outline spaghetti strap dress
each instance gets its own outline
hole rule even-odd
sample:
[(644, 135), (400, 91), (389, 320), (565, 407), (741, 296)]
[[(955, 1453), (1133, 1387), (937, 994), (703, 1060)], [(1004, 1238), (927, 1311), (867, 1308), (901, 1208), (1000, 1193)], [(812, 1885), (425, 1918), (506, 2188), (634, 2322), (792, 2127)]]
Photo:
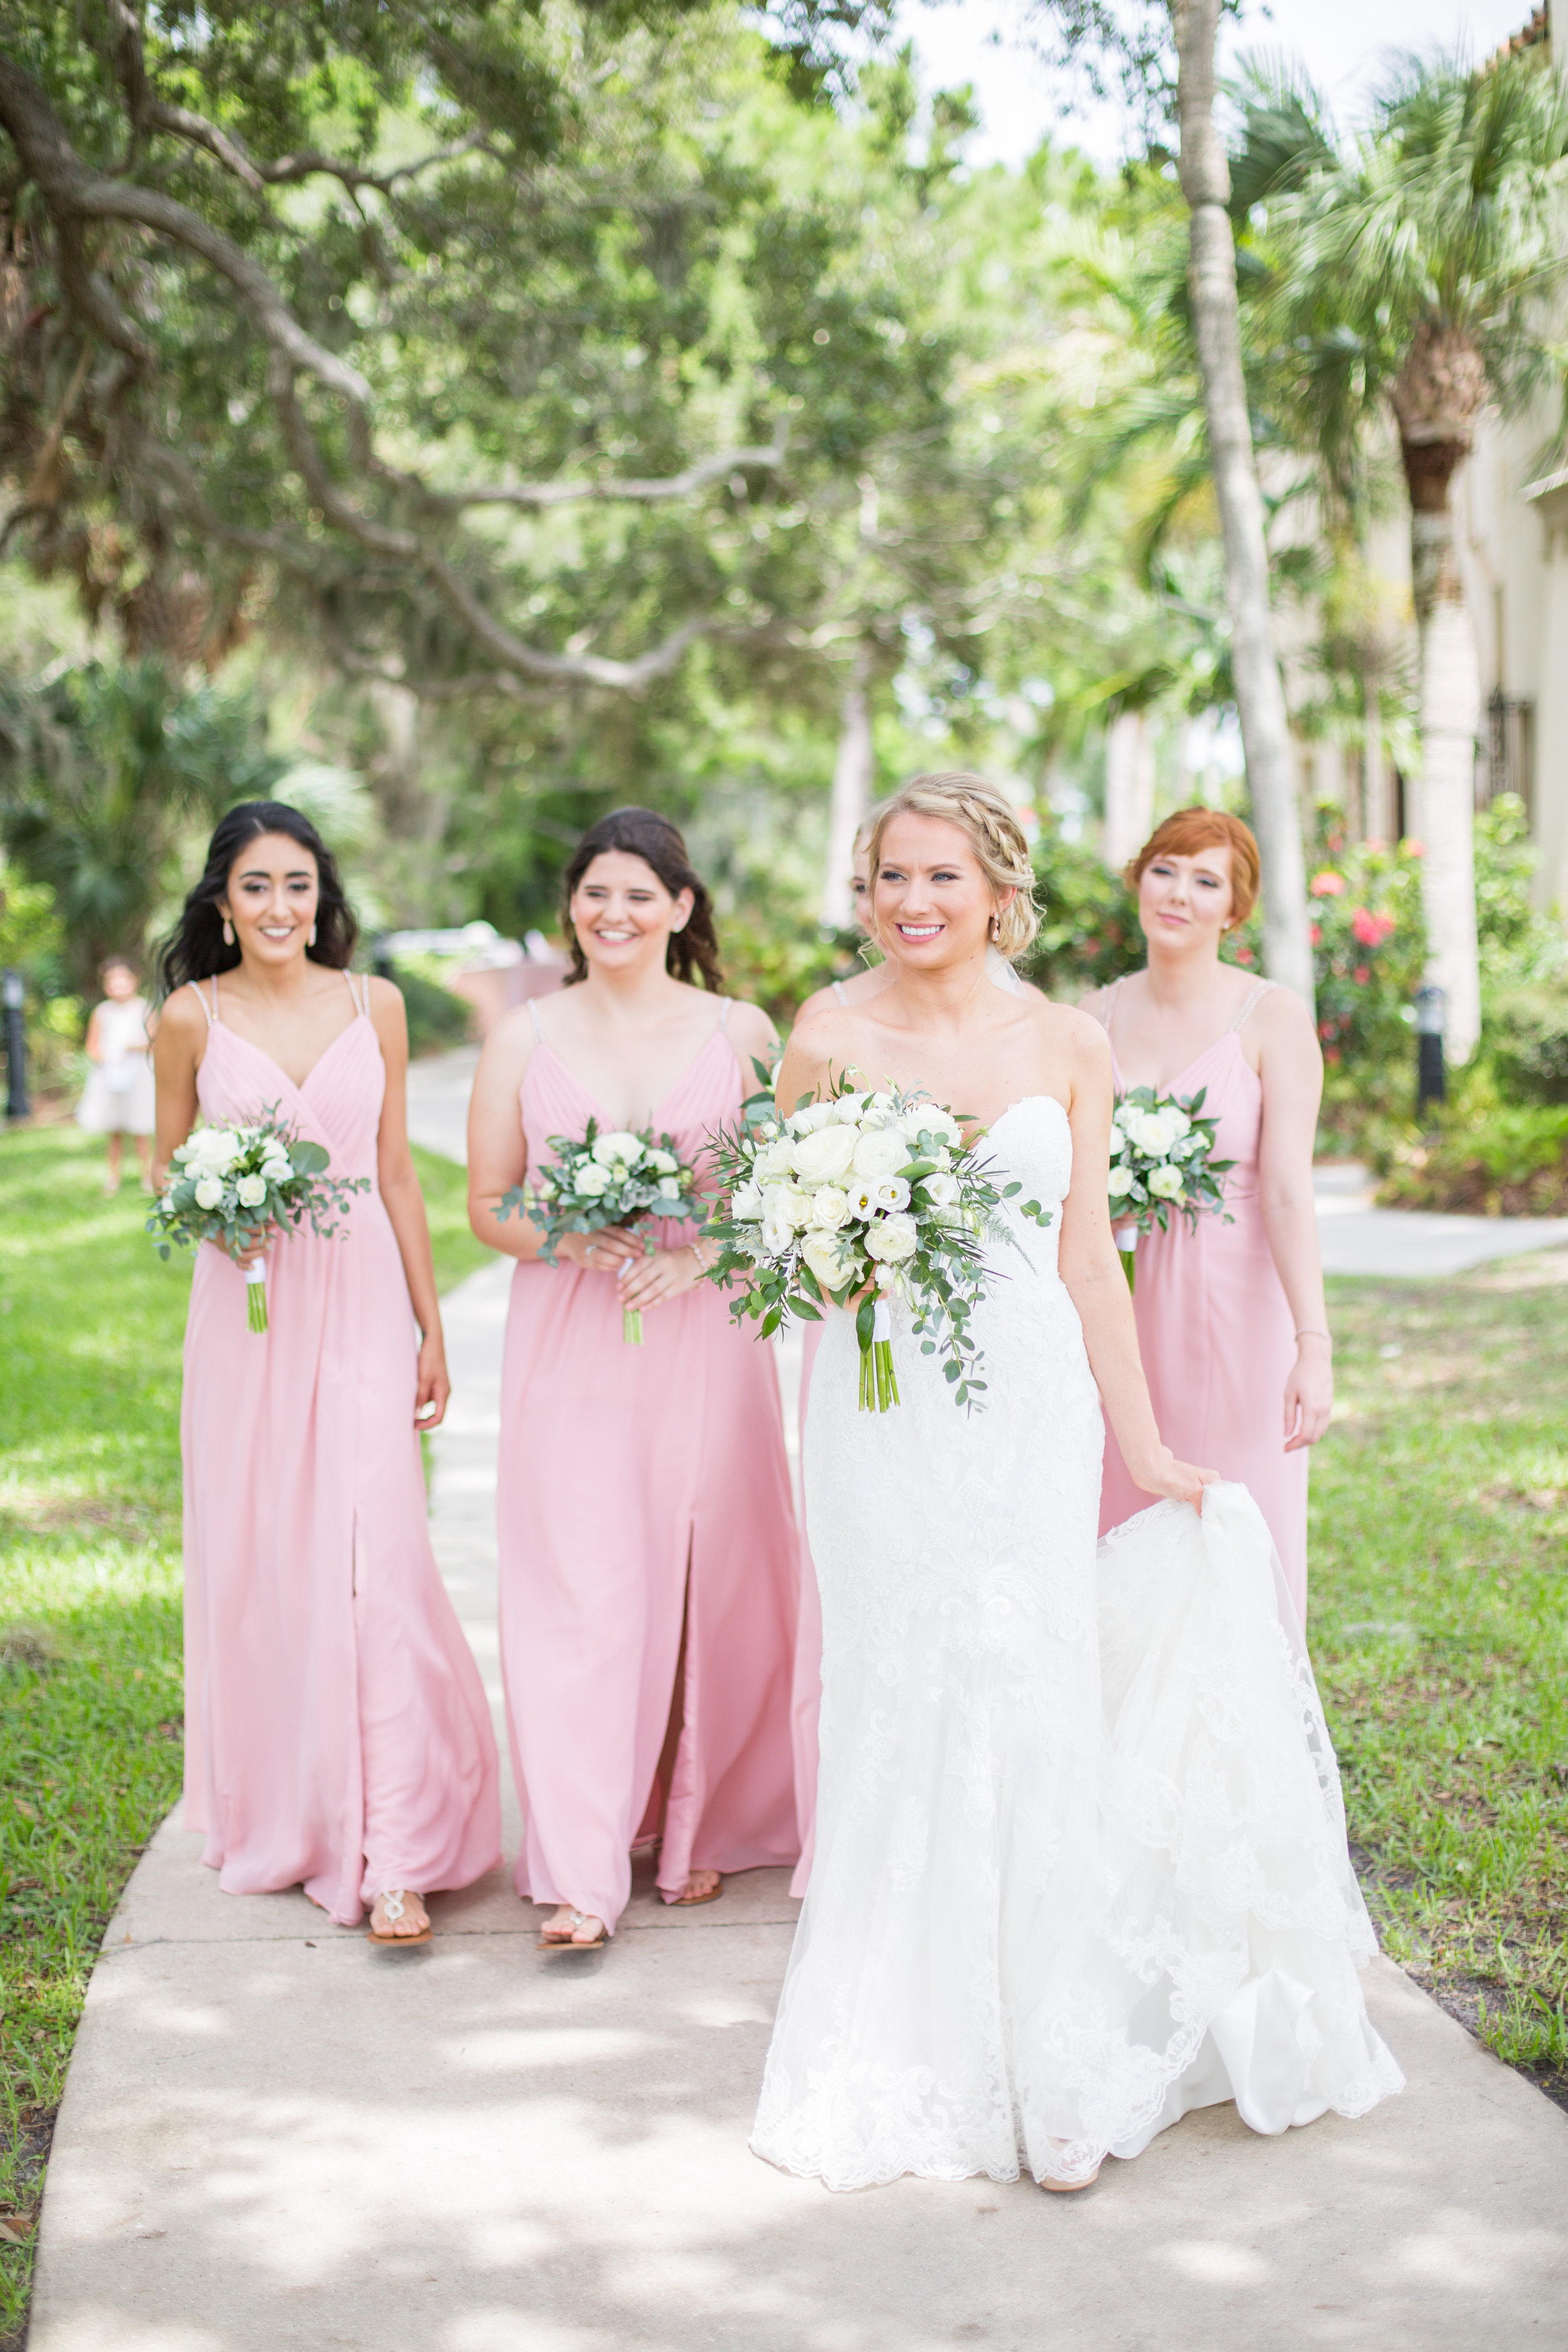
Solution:
[(466, 1886), (500, 1862), (499, 1763), (481, 1679), (442, 1583), (431, 1547), (415, 1410), (418, 1339), (400, 1252), (376, 1183), (376, 1149), (385, 1073), (366, 994), (354, 996), (354, 1016), (297, 1087), (267, 1053), (223, 1022), (214, 981), (196, 1092), (208, 1124), (246, 1123), (273, 1112), (331, 1153), (330, 1174), (370, 1179), (371, 1191), (353, 1195), (335, 1238), (294, 1232), (275, 1241), (268, 1255), (268, 1333), (248, 1331), (243, 1273), (215, 1245), (197, 1249), (185, 1341), (184, 1400), (186, 1731), (184, 1817), (227, 1893), (262, 1893), (298, 1884), (341, 1925), (353, 1926), (380, 1892)]
[[(727, 1297), (706, 1283), (645, 1313), (643, 1344), (624, 1341), (618, 1288), (611, 1274), (536, 1261), (515, 1267), (503, 1365), (498, 1503), (500, 1642), (512, 1761), (525, 1824), (514, 1884), (524, 1900), (573, 1906), (614, 1927), (629, 1896), (632, 1846), (661, 1835), (657, 1884), (678, 1896), (692, 1870), (794, 1864), (798, 1850), (790, 1738), (798, 1554), (773, 1351), (730, 1321)], [(727, 1003), (710, 1037), (650, 1118), (689, 1161), (719, 1126), (734, 1122), (747, 1087), (727, 1034)], [(520, 1112), (531, 1169), (550, 1160), (552, 1136), (580, 1137), (600, 1108), (548, 1042), (536, 1044), (521, 1088)], [(665, 1246), (694, 1237), (694, 1227), (659, 1221), (653, 1234)], [(679, 1678), (679, 1738), (659, 1779)]]
[[(1245, 1485), (1261, 1510), (1274, 1540), (1299, 1618), (1306, 1621), (1309, 1449), (1284, 1452), (1282, 1393), (1297, 1353), (1292, 1315), (1269, 1248), (1260, 1204), (1258, 1169), (1263, 1115), (1263, 1086), (1241, 1048), (1241, 1028), (1269, 983), (1261, 982), (1248, 993), (1232, 1027), (1161, 1090), (1185, 1098), (1205, 1089), (1202, 1116), (1218, 1119), (1215, 1157), (1236, 1162), (1225, 1179), (1225, 1206), (1233, 1223), (1205, 1213), (1192, 1231), (1181, 1218), (1139, 1239), (1134, 1307), (1142, 1363), (1161, 1437), (1181, 1459), (1217, 1469), (1222, 1479)], [(1147, 1507), (1151, 1499), (1131, 1479), (1113, 1433), (1107, 1430), (1100, 1510), (1101, 1534)], [(1120, 982), (1110, 991), (1104, 1016), (1118, 1090), (1127, 1084), (1115, 1057), (1113, 1022)]]

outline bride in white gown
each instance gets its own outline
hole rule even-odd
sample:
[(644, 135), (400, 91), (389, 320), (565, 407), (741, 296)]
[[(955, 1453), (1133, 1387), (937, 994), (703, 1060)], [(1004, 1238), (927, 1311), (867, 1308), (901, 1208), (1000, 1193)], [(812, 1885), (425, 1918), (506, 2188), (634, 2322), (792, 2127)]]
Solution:
[[(1016, 955), (1036, 929), (1026, 845), (1005, 799), (974, 777), (919, 778), (891, 802), (872, 844), (873, 916), (900, 976), (872, 1001), (809, 1016), (789, 1042), (777, 1090), (789, 1108), (850, 1066), (872, 1084), (916, 1087), (987, 1128), (994, 1163), (1057, 1213), (1047, 1232), (1020, 1219), (975, 1324), (990, 1384), (984, 1409), (967, 1417), (895, 1306), (894, 1347), (902, 1405), (882, 1415), (857, 1411), (858, 1349), (851, 1315), (831, 1316), (810, 1391), (806, 1506), (825, 1624), (816, 1863), (777, 2016), (752, 2146), (776, 2165), (847, 2190), (900, 2176), (1016, 2178), (1021, 2163), (1053, 2189), (1088, 2186), (1107, 2153), (1131, 2158), (1189, 2107), (1230, 2098), (1259, 2132), (1367, 2110), (1404, 2080), (1366, 2016), (1356, 1971), (1375, 1947), (1346, 1851), (1337, 1768), (1267, 1528), (1246, 1490), (1174, 1460), (1155, 1430), (1107, 1203), (1111, 1076), (1104, 1033), (1084, 1013), (996, 989), (984, 968), (990, 940)], [(1162, 1501), (1096, 1546), (1104, 1406), (1138, 1484)]]

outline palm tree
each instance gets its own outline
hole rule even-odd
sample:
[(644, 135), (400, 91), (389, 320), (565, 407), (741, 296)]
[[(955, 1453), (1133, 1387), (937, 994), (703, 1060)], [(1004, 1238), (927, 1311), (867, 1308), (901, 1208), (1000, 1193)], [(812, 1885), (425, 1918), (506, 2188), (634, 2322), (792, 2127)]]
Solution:
[(268, 795), (289, 762), (262, 747), (255, 717), (246, 704), (205, 687), (187, 692), (174, 683), (156, 658), (122, 666), (90, 663), (64, 671), (41, 688), (6, 689), (0, 698), (0, 837), (20, 871), (53, 890), (74, 981), (83, 993), (91, 986), (100, 961), (108, 953), (141, 954), (151, 923), (172, 880), (171, 863), (184, 824), (209, 821), (237, 800)]
[(1540, 387), (1551, 362), (1542, 314), (1563, 262), (1561, 178), (1568, 144), (1568, 100), (1538, 51), (1477, 72), (1453, 62), (1407, 64), (1380, 100), (1367, 132), (1350, 143), (1336, 139), (1321, 101), (1305, 87), (1255, 81), (1235, 176), (1238, 198), (1265, 205), (1273, 278), (1262, 299), (1285, 369), (1295, 373), (1298, 417), (1316, 440), (1327, 476), (1354, 499), (1372, 446), (1393, 420), (1410, 504), (1412, 575), (1420, 643), (1421, 767), (1414, 826), (1422, 840), (1430, 978), (1447, 991), (1449, 1055), (1466, 1060), (1479, 1038), (1480, 1016), (1472, 845), (1474, 756), (1480, 702), (1478, 655), (1455, 544), (1450, 484), (1473, 447), (1478, 418), (1492, 401), (1519, 407)]

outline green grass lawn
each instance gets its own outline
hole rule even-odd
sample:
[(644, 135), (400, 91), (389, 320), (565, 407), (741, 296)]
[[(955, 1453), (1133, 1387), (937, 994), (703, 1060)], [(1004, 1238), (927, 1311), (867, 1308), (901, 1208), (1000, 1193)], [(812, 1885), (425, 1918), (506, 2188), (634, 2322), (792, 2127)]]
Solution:
[[(162, 1265), (143, 1231), (141, 1195), (101, 1196), (101, 1143), (58, 1127), (0, 1136), (0, 2348), (20, 2337), (43, 2157), (90, 1969), (107, 1919), (135, 1860), (180, 1788), (181, 1717), (179, 1388), (189, 1261)], [(445, 1290), (489, 1256), (467, 1232), (464, 1171), (420, 1153), (440, 1284)]]
[(1568, 2105), (1568, 1253), (1486, 1268), (1446, 1284), (1342, 1281), (1331, 1285), (1341, 1415), (1313, 1463), (1310, 1630), (1312, 1653), (1343, 1769), (1352, 1839), (1385, 1948), (1492, 2047)]

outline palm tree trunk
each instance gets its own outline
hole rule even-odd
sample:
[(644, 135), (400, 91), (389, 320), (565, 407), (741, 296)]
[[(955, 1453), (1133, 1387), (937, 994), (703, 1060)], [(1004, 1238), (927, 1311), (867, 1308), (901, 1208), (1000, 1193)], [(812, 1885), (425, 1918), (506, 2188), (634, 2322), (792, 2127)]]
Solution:
[(874, 768), (868, 692), (869, 661), (864, 647), (858, 650), (841, 705), (840, 731), (830, 799), (827, 850), (821, 905), (822, 924), (838, 930), (849, 929), (853, 919), (852, 865), (855, 837), (870, 804)]
[(1222, 529), (1235, 684), (1254, 818), (1262, 856), (1265, 961), (1269, 976), (1289, 986), (1311, 1007), (1314, 991), (1304, 862), (1285, 699), (1272, 632), (1263, 509), (1257, 478), (1241, 355), (1234, 238), (1227, 211), (1230, 174), (1214, 120), (1215, 36), (1221, 0), (1169, 0), (1177, 48), (1181, 183), (1191, 214), (1189, 287), (1204, 389), (1213, 475)]
[(1102, 861), (1110, 871), (1118, 874), (1137, 853), (1152, 829), (1155, 782), (1154, 744), (1146, 712), (1124, 710), (1109, 725), (1105, 748), (1105, 813), (1102, 837)]
[(1456, 1065), (1468, 1059), (1480, 1035), (1480, 1013), (1474, 867), (1475, 741), (1480, 706), (1479, 662), (1457, 556), (1449, 488), (1452, 467), (1441, 464), (1442, 446), (1427, 444), (1405, 452), (1412, 500), (1412, 572), (1420, 644), (1421, 772), (1415, 788), (1414, 830), (1423, 845), (1422, 891), (1428, 941), (1426, 977), (1444, 990), (1447, 1001), (1446, 1056)]

